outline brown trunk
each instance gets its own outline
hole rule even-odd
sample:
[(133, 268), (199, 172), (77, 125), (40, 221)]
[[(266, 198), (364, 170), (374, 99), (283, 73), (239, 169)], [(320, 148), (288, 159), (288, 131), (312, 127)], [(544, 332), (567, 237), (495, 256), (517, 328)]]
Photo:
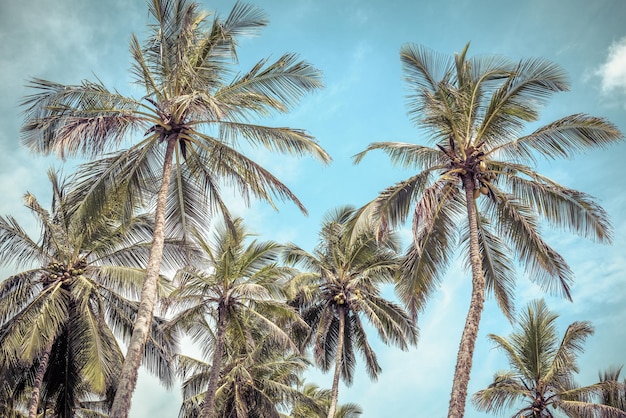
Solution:
[(224, 346), (224, 338), (226, 327), (226, 309), (223, 303), (221, 301), (218, 310), (218, 319), (215, 346), (213, 356), (211, 370), (205, 398), (201, 405), (201, 418), (214, 418), (215, 414), (215, 396), (217, 389), (223, 356)]
[(468, 175), (463, 178), (463, 186), (465, 190), (470, 239), (470, 259), (472, 274), (472, 291), (471, 300), (458, 352), (453, 384), (449, 406), (448, 418), (460, 418), (464, 417), (464, 412), (475, 344), (477, 337), (479, 324), (484, 304), (485, 282), (482, 266), (482, 260), (480, 255), (477, 222), (477, 214), (475, 209), (474, 190), (474, 180)]
[(163, 252), (165, 235), (165, 224), (166, 202), (172, 168), (173, 152), (177, 142), (173, 139), (169, 139), (167, 144), (162, 173), (162, 183), (158, 193), (155, 214), (155, 221), (152, 244), (141, 294), (140, 302), (125, 360), (122, 367), (116, 392), (110, 415), (111, 418), (127, 418), (131, 404), (131, 399), (137, 383), (138, 371), (144, 354), (146, 342), (149, 336), (157, 294), (157, 286)]
[(345, 324), (345, 309), (341, 306), (338, 307), (339, 322), (338, 339), (337, 344), (336, 361), (332, 386), (330, 404), (327, 418), (334, 418), (338, 401), (338, 391), (340, 376), (342, 365), (342, 358), (344, 342)]
[(52, 351), (52, 347), (53, 343), (52, 342), (46, 346), (41, 356), (33, 384), (33, 388), (30, 400), (28, 410), (28, 418), (36, 418), (40, 397), (41, 388), (43, 381), (44, 376), (48, 366), (50, 356)]

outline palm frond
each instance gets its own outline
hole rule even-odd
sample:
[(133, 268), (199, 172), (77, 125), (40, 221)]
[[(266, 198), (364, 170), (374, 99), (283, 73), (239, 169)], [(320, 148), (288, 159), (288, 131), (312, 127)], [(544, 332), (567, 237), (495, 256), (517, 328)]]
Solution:
[(36, 262), (43, 264), (48, 261), (48, 257), (38, 243), (33, 240), (12, 216), (0, 216), (0, 258), (3, 264), (13, 264), (17, 268)]
[(537, 282), (548, 291), (561, 294), (571, 300), (570, 285), (573, 279), (571, 270), (562, 256), (544, 242), (539, 234), (537, 220), (528, 207), (524, 205), (511, 195), (497, 194), (494, 199), (489, 200), (489, 212), (494, 213), (498, 220), (498, 234), (506, 239), (507, 243), (514, 249), (517, 256), (532, 280)]
[(239, 138), (244, 138), (253, 146), (262, 146), (271, 151), (298, 156), (312, 155), (321, 161), (327, 164), (331, 162), (331, 158), (329, 154), (320, 147), (316, 139), (302, 130), (283, 127), (270, 127), (247, 123), (221, 121), (219, 124), (220, 128), (219, 138), (229, 144), (236, 144)]
[(500, 413), (515, 406), (521, 400), (527, 396), (532, 396), (527, 388), (520, 384), (514, 375), (507, 372), (498, 372), (494, 377), (493, 381), (487, 389), (480, 390), (472, 396), (472, 402), (477, 409), (489, 413)]
[(512, 158), (524, 161), (533, 160), (533, 154), (537, 153), (551, 159), (559, 157), (564, 158), (571, 158), (575, 152), (582, 152), (592, 147), (604, 147), (622, 139), (622, 134), (612, 123), (604, 119), (583, 114), (575, 114), (560, 119), (537, 129), (532, 133), (496, 147), (492, 151), (497, 151), (506, 158)]
[(511, 192), (522, 201), (527, 202), (547, 219), (551, 223), (564, 229), (568, 229), (586, 238), (601, 242), (610, 243), (612, 239), (612, 230), (610, 221), (605, 210), (597, 204), (591, 196), (583, 192), (571, 189), (552, 183), (545, 184), (516, 176), (508, 176), (507, 180), (511, 185)]
[(316, 68), (304, 61), (298, 60), (298, 56), (294, 54), (285, 54), (274, 62), (267, 65), (267, 60), (261, 60), (246, 73), (236, 78), (227, 86), (215, 92), (215, 98), (223, 104), (228, 119), (241, 114), (246, 111), (252, 111), (258, 116), (266, 116), (270, 110), (285, 112), (300, 100), (303, 95), (315, 89), (322, 87), (321, 74)]
[(392, 164), (405, 168), (416, 169), (420, 171), (427, 170), (433, 170), (439, 168), (443, 168), (448, 161), (445, 154), (441, 150), (417, 144), (394, 142), (375, 142), (369, 144), (365, 150), (353, 156), (353, 161), (356, 165), (361, 162), (367, 153), (373, 150), (382, 150), (388, 155)]
[(117, 93), (108, 91), (100, 82), (85, 81), (80, 85), (65, 85), (35, 78), (30, 81), (29, 87), (40, 92), (25, 97), (21, 104), (24, 108), (25, 122), (22, 129), (21, 142), (34, 151), (43, 154), (55, 153), (62, 158), (75, 155), (96, 156), (119, 145), (130, 130), (146, 127), (146, 118), (138, 114), (139, 103)]
[(396, 292), (413, 318), (422, 310), (428, 297), (437, 286), (442, 276), (446, 266), (450, 263), (452, 256), (451, 248), (455, 244), (457, 235), (454, 219), (460, 209), (457, 192), (453, 189), (438, 184), (427, 189), (422, 198), (418, 203), (414, 217), (414, 241), (405, 254), (403, 264), (396, 286)]

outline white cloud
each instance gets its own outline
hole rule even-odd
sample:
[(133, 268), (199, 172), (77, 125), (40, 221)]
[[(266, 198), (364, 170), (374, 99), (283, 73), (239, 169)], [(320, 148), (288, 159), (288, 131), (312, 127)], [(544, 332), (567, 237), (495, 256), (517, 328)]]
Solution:
[(595, 73), (601, 77), (602, 92), (606, 93), (614, 92), (616, 90), (626, 94), (626, 37), (625, 37), (613, 43), (609, 48), (607, 59)]

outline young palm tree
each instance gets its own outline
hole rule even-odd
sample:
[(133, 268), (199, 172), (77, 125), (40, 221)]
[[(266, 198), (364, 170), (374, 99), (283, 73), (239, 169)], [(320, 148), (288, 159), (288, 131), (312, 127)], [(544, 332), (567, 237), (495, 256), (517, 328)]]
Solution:
[[(198, 9), (198, 5), (186, 0), (150, 0), (148, 9), (154, 20), (143, 46), (134, 35), (129, 46), (134, 60), (133, 73), (146, 94), (140, 99), (126, 97), (96, 81), (85, 81), (79, 85), (65, 85), (38, 79), (32, 80), (31, 87), (39, 91), (23, 100), (26, 114), (22, 140), (31, 150), (45, 154), (98, 156), (116, 147), (131, 133), (142, 132), (145, 137), (125, 151), (114, 154), (83, 167), (85, 187), (92, 197), (84, 202), (83, 211), (90, 212), (96, 210), (111, 190), (126, 190), (129, 194), (155, 197), (155, 225), (153, 245), (142, 292), (140, 309), (121, 374), (112, 417), (127, 416), (156, 299), (156, 279), (159, 273), (165, 225), (182, 233), (204, 225), (212, 211), (222, 212), (228, 221), (229, 216), (222, 194), (222, 186), (233, 186), (247, 203), (253, 197), (269, 202), (273, 207), (275, 197), (292, 201), (305, 213), (304, 206), (286, 186), (270, 173), (243, 153), (240, 140), (244, 140), (252, 147), (263, 147), (276, 152), (303, 155), (309, 154), (329, 163), (330, 158), (311, 136), (299, 129), (264, 126), (250, 122), (255, 118), (288, 111), (305, 93), (321, 87), (320, 72), (293, 54), (285, 54), (273, 62), (263, 59), (246, 72), (235, 73), (237, 39), (241, 36), (253, 33), (267, 24), (265, 16), (257, 7), (237, 3), (225, 19), (215, 16), (212, 20)], [(132, 212), (129, 203), (122, 205), (126, 213)]]
[(617, 367), (612, 367), (604, 371), (599, 374), (600, 382), (614, 382), (615, 386), (609, 389), (603, 390), (600, 396), (600, 401), (602, 404), (616, 408), (620, 410), (626, 415), (626, 378), (619, 384), (622, 366)]
[(463, 417), (474, 348), (486, 290), (494, 293), (498, 303), (509, 318), (513, 315), (514, 265), (510, 257), (515, 256), (526, 272), (544, 288), (570, 297), (571, 271), (564, 259), (542, 239), (539, 229), (539, 217), (551, 224), (601, 242), (610, 242), (610, 226), (605, 212), (587, 194), (565, 187), (538, 173), (533, 167), (536, 156), (549, 158), (570, 157), (577, 151), (604, 146), (621, 139), (622, 135), (614, 125), (603, 119), (582, 114), (567, 116), (525, 134), (525, 124), (539, 120), (539, 109), (553, 93), (566, 90), (568, 86), (565, 73), (556, 65), (543, 59), (526, 59), (516, 62), (495, 56), (466, 57), (468, 46), (453, 58), (435, 53), (421, 46), (410, 44), (400, 49), (403, 69), (409, 90), (408, 102), (409, 114), (416, 125), (425, 129), (434, 147), (410, 143), (384, 142), (372, 143), (354, 158), (358, 164), (370, 150), (381, 150), (387, 153), (394, 164), (417, 170), (415, 175), (388, 188), (361, 210), (361, 218), (368, 222), (375, 218), (380, 233), (401, 224), (413, 213), (413, 247), (408, 253), (403, 274), (396, 289), (414, 317), (444, 274), (457, 245), (459, 232), (472, 277), (472, 296), (458, 353), (448, 417)]
[(233, 220), (234, 231), (226, 225), (217, 228), (212, 242), (208, 242), (197, 236), (198, 247), (205, 258), (205, 270), (189, 268), (181, 270), (178, 275), (180, 282), (179, 287), (171, 295), (171, 307), (179, 306), (183, 309), (172, 318), (170, 326), (188, 333), (204, 350), (204, 355), (211, 358), (211, 368), (206, 387), (202, 389), (204, 394), (201, 417), (216, 417), (215, 399), (224, 357), (227, 333), (230, 329), (231, 338), (247, 349), (253, 333), (261, 330), (283, 347), (295, 347), (289, 335), (276, 322), (280, 317), (292, 321), (300, 321), (295, 310), (281, 301), (282, 288), (291, 269), (286, 269), (276, 263), (282, 247), (274, 242), (246, 242), (250, 235), (245, 229), (240, 218)]
[(311, 254), (293, 244), (286, 249), (286, 261), (291, 264), (302, 265), (306, 272), (295, 278), (299, 291), (293, 303), (298, 306), (303, 319), (311, 326), (303, 345), (314, 344), (315, 363), (325, 372), (334, 366), (334, 373), (328, 417), (333, 418), (336, 411), (340, 374), (346, 383), (351, 384), (355, 365), (355, 350), (363, 353), (368, 373), (374, 380), (381, 370), (374, 352), (368, 342), (362, 319), (366, 319), (376, 330), (384, 343), (393, 343), (404, 349), (417, 341), (417, 329), (407, 313), (399, 306), (381, 297), (380, 286), (385, 283), (392, 283), (399, 267), (395, 237), (391, 236), (382, 243), (378, 243), (373, 233), (363, 232), (353, 239), (350, 224), (356, 209), (349, 207), (342, 207), (328, 213), (323, 221), (318, 245)]
[[(302, 387), (301, 392), (303, 397), (296, 402), (288, 418), (323, 418), (327, 417), (331, 398), (331, 390), (321, 388), (315, 384), (311, 383), (307, 383)], [(362, 414), (362, 409), (359, 405), (352, 403), (346, 403), (337, 406), (334, 418), (356, 418)]]
[(513, 333), (507, 338), (490, 334), (489, 338), (501, 349), (505, 352), (511, 367), (510, 371), (498, 372), (494, 377), (494, 382), (487, 388), (476, 393), (472, 399), (478, 410), (489, 412), (498, 413), (522, 403), (523, 407), (515, 413), (514, 417), (554, 417), (550, 409), (561, 411), (572, 417), (594, 417), (596, 412), (605, 417), (624, 417), (624, 412), (612, 407), (591, 402), (590, 397), (614, 388), (617, 383), (609, 380), (585, 387), (578, 387), (573, 380), (573, 374), (578, 372), (577, 357), (583, 350), (583, 344), (587, 337), (593, 334), (593, 327), (587, 322), (575, 322), (569, 325), (562, 339), (559, 339), (555, 321), (559, 316), (549, 311), (543, 299), (530, 303), (519, 321), (519, 331)]
[[(42, 233), (40, 240), (32, 239), (13, 217), (0, 217), (0, 261), (4, 264), (30, 268), (15, 274), (0, 282), (0, 363), (13, 382), (10, 395), (14, 400), (30, 389), (28, 417), (35, 417), (38, 410), (50, 405), (58, 417), (71, 417), (81, 406), (81, 401), (94, 394), (103, 397), (112, 395), (123, 360), (115, 335), (127, 342), (137, 310), (137, 303), (127, 298), (139, 293), (152, 232), (152, 224), (146, 216), (137, 216), (124, 226), (110, 218), (82, 220), (74, 209), (77, 196), (67, 190), (66, 185), (50, 170), (53, 197), (51, 212), (46, 211), (32, 194), (25, 194), (26, 205), (41, 223)], [(169, 368), (169, 356), (174, 346), (159, 329), (161, 321), (156, 317), (152, 322), (152, 331), (148, 340), (146, 362), (150, 370), (168, 382), (172, 381), (173, 373)], [(168, 242), (164, 259), (166, 265), (173, 267), (186, 257), (178, 242), (172, 246)]]
[[(236, 341), (227, 341), (235, 344), (227, 344), (224, 366), (219, 380), (216, 401), (216, 416), (226, 418), (278, 418), (282, 416), (280, 411), (294, 405), (296, 400), (303, 397), (296, 387), (299, 378), (309, 365), (305, 358), (294, 353), (287, 352), (272, 339), (261, 337), (262, 341), (256, 341), (250, 348)], [(179, 417), (187, 418), (200, 416), (200, 401), (212, 370), (211, 365), (196, 359), (180, 356), (181, 372), (183, 376), (184, 400)]]

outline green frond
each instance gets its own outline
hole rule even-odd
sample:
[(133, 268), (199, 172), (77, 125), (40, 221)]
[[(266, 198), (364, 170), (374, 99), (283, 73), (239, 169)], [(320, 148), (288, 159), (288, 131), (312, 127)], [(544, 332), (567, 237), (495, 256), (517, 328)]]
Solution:
[(581, 401), (565, 400), (561, 400), (558, 404), (558, 408), (569, 414), (580, 414), (580, 416), (600, 416), (604, 418), (623, 418), (625, 414), (623, 410), (606, 405), (585, 402)]
[(546, 183), (530, 180), (516, 176), (508, 176), (507, 180), (511, 185), (511, 192), (523, 202), (527, 202), (552, 224), (563, 229), (568, 229), (583, 237), (601, 242), (610, 243), (612, 239), (612, 228), (608, 215), (604, 209), (594, 201), (593, 197), (585, 193), (564, 187), (554, 183)]
[(108, 90), (99, 82), (83, 81), (82, 85), (64, 85), (40, 79), (32, 79), (28, 87), (39, 91), (26, 97), (21, 104), (24, 108), (25, 122), (22, 128), (21, 142), (35, 152), (45, 154), (55, 153), (60, 157), (83, 155), (89, 157), (97, 156), (118, 146), (130, 131), (139, 128), (146, 128), (146, 117), (136, 113), (140, 105), (134, 100)]
[(89, 385), (92, 391), (104, 394), (107, 388), (112, 385), (112, 381), (117, 377), (117, 371), (122, 367), (123, 355), (115, 338), (106, 325), (102, 313), (92, 308), (91, 301), (99, 299), (96, 288), (88, 280), (77, 280), (73, 285), (72, 292), (77, 294), (79, 302), (77, 314), (72, 316), (69, 328), (72, 337), (81, 342), (74, 355), (74, 360), (80, 368), (81, 375)]
[(219, 124), (220, 128), (220, 132), (219, 136), (224, 143), (231, 144), (236, 144), (239, 138), (244, 138), (253, 146), (261, 146), (271, 151), (300, 157), (310, 155), (327, 164), (331, 162), (331, 157), (319, 145), (316, 139), (302, 130), (283, 127), (270, 127), (246, 123), (221, 121)]
[(42, 352), (47, 345), (51, 344), (67, 322), (69, 306), (69, 295), (62, 287), (60, 282), (45, 289), (12, 321), (10, 333), (8, 336), (7, 349), (16, 350), (20, 357), (31, 362)]
[(561, 375), (566, 371), (578, 371), (578, 367), (576, 361), (577, 356), (583, 352), (583, 345), (587, 337), (594, 334), (594, 330), (590, 322), (575, 322), (569, 325), (554, 357), (545, 378), (548, 379)]
[(451, 261), (452, 253), (451, 249), (457, 240), (457, 233), (455, 219), (461, 207), (458, 198), (458, 191), (454, 188), (446, 187), (445, 183), (438, 183), (425, 190), (415, 210), (413, 231), (414, 241), (405, 254), (403, 263), (396, 286), (396, 292), (413, 318), (422, 310), (428, 297), (437, 286), (447, 266)]
[(13, 264), (17, 268), (19, 268), (36, 262), (43, 264), (48, 260), (48, 256), (36, 241), (34, 241), (12, 216), (0, 216), (0, 259), (3, 265)]
[(40, 273), (39, 269), (21, 272), (8, 277), (0, 282), (0, 309), (0, 327), (1, 327), (28, 304), (33, 298), (39, 287), (36, 280)]
[(440, 150), (417, 144), (394, 142), (375, 142), (369, 144), (365, 150), (352, 156), (354, 164), (359, 164), (363, 159), (367, 153), (373, 150), (381, 150), (389, 156), (392, 165), (396, 165), (404, 168), (417, 169), (421, 171), (438, 169), (443, 168), (448, 161), (446, 155)]
[(513, 407), (526, 397), (533, 397), (527, 388), (522, 385), (516, 380), (516, 376), (506, 372), (498, 372), (494, 377), (493, 383), (486, 389), (480, 390), (472, 396), (472, 402), (477, 409), (489, 413), (501, 413)]
[[(275, 207), (273, 196), (285, 201), (292, 201), (303, 213), (307, 213), (304, 206), (287, 186), (280, 181), (272, 174), (257, 163), (225, 144), (211, 139), (205, 135), (200, 136), (205, 142), (203, 148), (198, 151), (197, 163), (192, 167), (193, 173), (204, 186), (208, 185), (219, 179), (221, 185), (235, 188), (245, 202), (249, 204), (251, 196), (264, 201)], [(214, 158), (218, 154), (221, 158)], [(211, 143), (205, 143), (208, 139)]]
[(267, 59), (261, 60), (246, 73), (236, 78), (227, 86), (215, 92), (216, 99), (225, 105), (227, 119), (237, 119), (239, 115), (245, 115), (246, 111), (251, 111), (258, 116), (266, 116), (271, 111), (286, 112), (294, 105), (307, 93), (322, 87), (321, 72), (305, 61), (298, 60), (298, 56), (294, 54), (284, 54), (274, 62), (267, 65)]
[(513, 248), (518, 259), (524, 267), (531, 280), (535, 281), (548, 291), (560, 294), (571, 300), (570, 285), (573, 279), (571, 270), (562, 256), (544, 242), (539, 233), (537, 219), (532, 211), (513, 196), (504, 194), (497, 194), (494, 199), (489, 199), (487, 208), (487, 212), (496, 216), (498, 228), (498, 234), (505, 239), (509, 246)]
[(560, 119), (549, 124), (539, 128), (529, 135), (523, 136), (493, 149), (498, 152), (505, 158), (512, 158), (523, 161), (532, 160), (533, 153), (537, 153), (547, 158), (553, 159), (558, 157), (563, 158), (571, 158), (575, 152), (583, 152), (592, 147), (605, 147), (623, 138), (621, 132), (610, 122), (604, 119), (583, 114), (575, 114)]
[(96, 161), (84, 163), (79, 166), (72, 179), (76, 203), (75, 204), (76, 228), (83, 229), (90, 227), (90, 220), (109, 215), (111, 211), (116, 210), (120, 220), (127, 222), (137, 213), (139, 208), (145, 203), (146, 195), (155, 190), (155, 179), (159, 178), (161, 171), (160, 159), (162, 154), (157, 145), (155, 137), (148, 138), (145, 144), (134, 146), (123, 152), (106, 156)]
[(492, 95), (481, 124), (478, 136), (491, 146), (507, 142), (520, 134), (525, 123), (536, 121), (539, 117), (539, 109), (553, 93), (567, 90), (569, 86), (567, 76), (561, 67), (556, 64), (544, 59), (533, 58), (521, 60), (515, 68), (510, 68), (505, 75), (504, 81)]
[[(453, 59), (447, 55), (441, 54), (425, 47), (421, 45), (413, 44), (406, 44), (401, 47), (400, 56), (406, 83), (411, 88), (418, 91), (423, 90), (434, 92), (438, 89), (440, 80), (449, 79), (452, 74), (454, 63)], [(413, 112), (417, 113), (417, 108)]]

